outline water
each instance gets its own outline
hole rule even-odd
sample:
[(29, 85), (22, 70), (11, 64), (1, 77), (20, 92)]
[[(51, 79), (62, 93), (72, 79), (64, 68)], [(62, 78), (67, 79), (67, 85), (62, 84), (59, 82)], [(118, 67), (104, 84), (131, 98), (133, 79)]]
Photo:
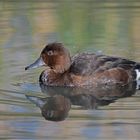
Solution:
[[(26, 72), (24, 71), (24, 67), (31, 63), (38, 57), (41, 50), (45, 44), (55, 41), (63, 42), (73, 55), (78, 52), (89, 51), (102, 52), (107, 54), (125, 57), (136, 61), (140, 61), (140, 1), (121, 1), (117, 2), (105, 1), (86, 1), (52, 1), (45, 2), (43, 1), (12, 1), (1, 1), (0, 4), (0, 60), (0, 139), (68, 139), (72, 140), (105, 139), (123, 140), (121, 139), (135, 140), (139, 140), (140, 136), (140, 96), (140, 92), (135, 90), (135, 85), (131, 84), (124, 87), (110, 87), (91, 89), (68, 89), (64, 88), (60, 89), (41, 87), (38, 82), (39, 75), (44, 68), (42, 68)], [(60, 112), (59, 107), (55, 106), (56, 114), (52, 112), (52, 108), (56, 103), (64, 111)], [(42, 111), (48, 111), (46, 118), (42, 116)], [(47, 121), (48, 117), (53, 119), (53, 121)], [(63, 121), (54, 120), (55, 117)]]

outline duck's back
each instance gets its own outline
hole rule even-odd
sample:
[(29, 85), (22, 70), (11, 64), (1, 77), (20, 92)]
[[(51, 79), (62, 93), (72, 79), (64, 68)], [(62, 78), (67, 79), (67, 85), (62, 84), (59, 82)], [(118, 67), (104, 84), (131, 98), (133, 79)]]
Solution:
[(118, 57), (107, 56), (105, 55), (100, 55), (92, 53), (82, 53), (80, 54), (75, 55), (77, 56), (72, 57), (72, 64), (70, 70), (72, 72), (78, 75), (90, 75), (98, 71), (99, 70), (105, 70), (117, 67), (119, 67), (123, 68), (127, 70), (131, 69), (139, 65), (140, 67), (140, 64), (137, 63), (133, 61)]
[(97, 58), (100, 56), (96, 56), (98, 55), (91, 53), (93, 54), (87, 53), (80, 53), (82, 54), (78, 54), (72, 57), (72, 63), (70, 68), (70, 72), (71, 72), (77, 75), (83, 75), (83, 76), (87, 75), (91, 75), (93, 72), (94, 71), (97, 69), (97, 64), (98, 66), (97, 62)]
[[(85, 77), (85, 76), (91, 78), (93, 75), (95, 80), (96, 75), (99, 79), (100, 76), (98, 75), (102, 75), (104, 78), (105, 76), (103, 75), (110, 75), (115, 78), (123, 80), (122, 79), (124, 76), (127, 81), (128, 81), (128, 79), (132, 78), (132, 80), (138, 79), (140, 76), (140, 63), (135, 62), (133, 61), (118, 57), (106, 56), (106, 55), (91, 53), (83, 53), (79, 54), (75, 55), (77, 56), (72, 57), (72, 64), (70, 68), (70, 72), (74, 74), (75, 75), (77, 75)], [(128, 78), (126, 78), (127, 76), (125, 75), (128, 75)], [(137, 73), (138, 71), (139, 73), (139, 74)], [(120, 78), (119, 76), (120, 74)], [(120, 82), (119, 80), (118, 82)]]

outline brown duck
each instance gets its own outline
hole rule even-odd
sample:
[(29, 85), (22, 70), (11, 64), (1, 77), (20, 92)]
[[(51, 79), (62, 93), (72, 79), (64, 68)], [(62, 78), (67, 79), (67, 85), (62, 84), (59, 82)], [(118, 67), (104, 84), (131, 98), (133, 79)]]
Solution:
[(44, 49), (42, 51), (39, 58), (32, 64), (26, 67), (25, 70), (30, 70), (28, 69), (36, 68), (42, 66), (46, 66), (46, 70), (44, 70), (41, 74), (39, 79), (41, 83), (45, 84), (43, 85), (54, 86), (93, 86), (101, 84), (105, 84), (109, 85), (118, 83), (124, 85), (129, 83), (130, 82), (136, 81), (137, 83), (137, 88), (139, 88), (140, 86), (140, 63), (123, 58), (111, 56), (107, 56), (102, 54), (90, 53), (84, 53), (76, 54), (75, 56), (71, 57), (69, 52), (64, 46), (62, 43), (52, 43), (47, 45), (46, 45)]

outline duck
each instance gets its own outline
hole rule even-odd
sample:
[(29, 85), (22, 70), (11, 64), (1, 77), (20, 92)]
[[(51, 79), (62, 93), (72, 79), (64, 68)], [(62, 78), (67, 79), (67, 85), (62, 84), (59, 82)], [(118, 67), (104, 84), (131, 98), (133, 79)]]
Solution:
[(97, 53), (89, 53), (85, 52), (76, 54), (74, 56), (70, 56), (70, 54), (69, 50), (65, 47), (63, 43), (55, 42), (46, 45), (44, 49), (42, 50), (40, 55), (38, 59), (33, 63), (26, 67), (25, 66), (25, 70), (28, 70), (40, 67), (45, 66), (46, 68), (41, 74), (39, 78), (39, 82), (47, 86), (58, 86), (77, 87), (90, 86), (103, 85), (107, 85), (118, 84), (125, 85), (131, 82), (136, 82), (138, 90), (140, 87), (140, 63), (127, 59), (121, 57), (111, 56), (106, 55)]

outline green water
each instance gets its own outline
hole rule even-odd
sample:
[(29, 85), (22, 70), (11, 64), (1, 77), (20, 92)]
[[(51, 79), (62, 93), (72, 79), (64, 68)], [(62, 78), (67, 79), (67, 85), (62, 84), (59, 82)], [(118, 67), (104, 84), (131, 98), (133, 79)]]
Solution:
[[(71, 54), (85, 51), (89, 52), (93, 51), (95, 52), (100, 51), (106, 54), (125, 57), (140, 62), (140, 1), (112, 1), (108, 0), (104, 1), (89, 0), (65, 1), (29, 1), (8, 1), (0, 1), (0, 139), (28, 139), (32, 140), (37, 139), (53, 139), (88, 140), (92, 139), (99, 140), (105, 139), (122, 140), (126, 139), (131, 140), (139, 140), (140, 136), (140, 91), (129, 91), (127, 86), (125, 94), (130, 92), (130, 97), (125, 97), (118, 91), (110, 89), (108, 91), (113, 94), (107, 96), (109, 101), (115, 100), (114, 102), (104, 106), (102, 101), (97, 100), (97, 98), (102, 96), (100, 89), (98, 92), (94, 91), (96, 95), (95, 97), (87, 96), (80, 96), (79, 93), (84, 93), (88, 90), (78, 90), (54, 89), (47, 90), (45, 94), (40, 87), (38, 82), (38, 78), (43, 68), (30, 71), (24, 71), (25, 66), (33, 62), (39, 55), (45, 44), (56, 41), (64, 43), (66, 47), (70, 50)], [(34, 104), (32, 96), (38, 99), (46, 98), (48, 93), (58, 91), (65, 94), (65, 90), (71, 95), (65, 100), (68, 107), (69, 107), (69, 100), (72, 102), (70, 111), (68, 109), (68, 115), (64, 121), (56, 122), (48, 121), (41, 115), (41, 111), (39, 107)], [(77, 97), (73, 96), (73, 92), (77, 94)], [(107, 99), (102, 97), (101, 99)]]

